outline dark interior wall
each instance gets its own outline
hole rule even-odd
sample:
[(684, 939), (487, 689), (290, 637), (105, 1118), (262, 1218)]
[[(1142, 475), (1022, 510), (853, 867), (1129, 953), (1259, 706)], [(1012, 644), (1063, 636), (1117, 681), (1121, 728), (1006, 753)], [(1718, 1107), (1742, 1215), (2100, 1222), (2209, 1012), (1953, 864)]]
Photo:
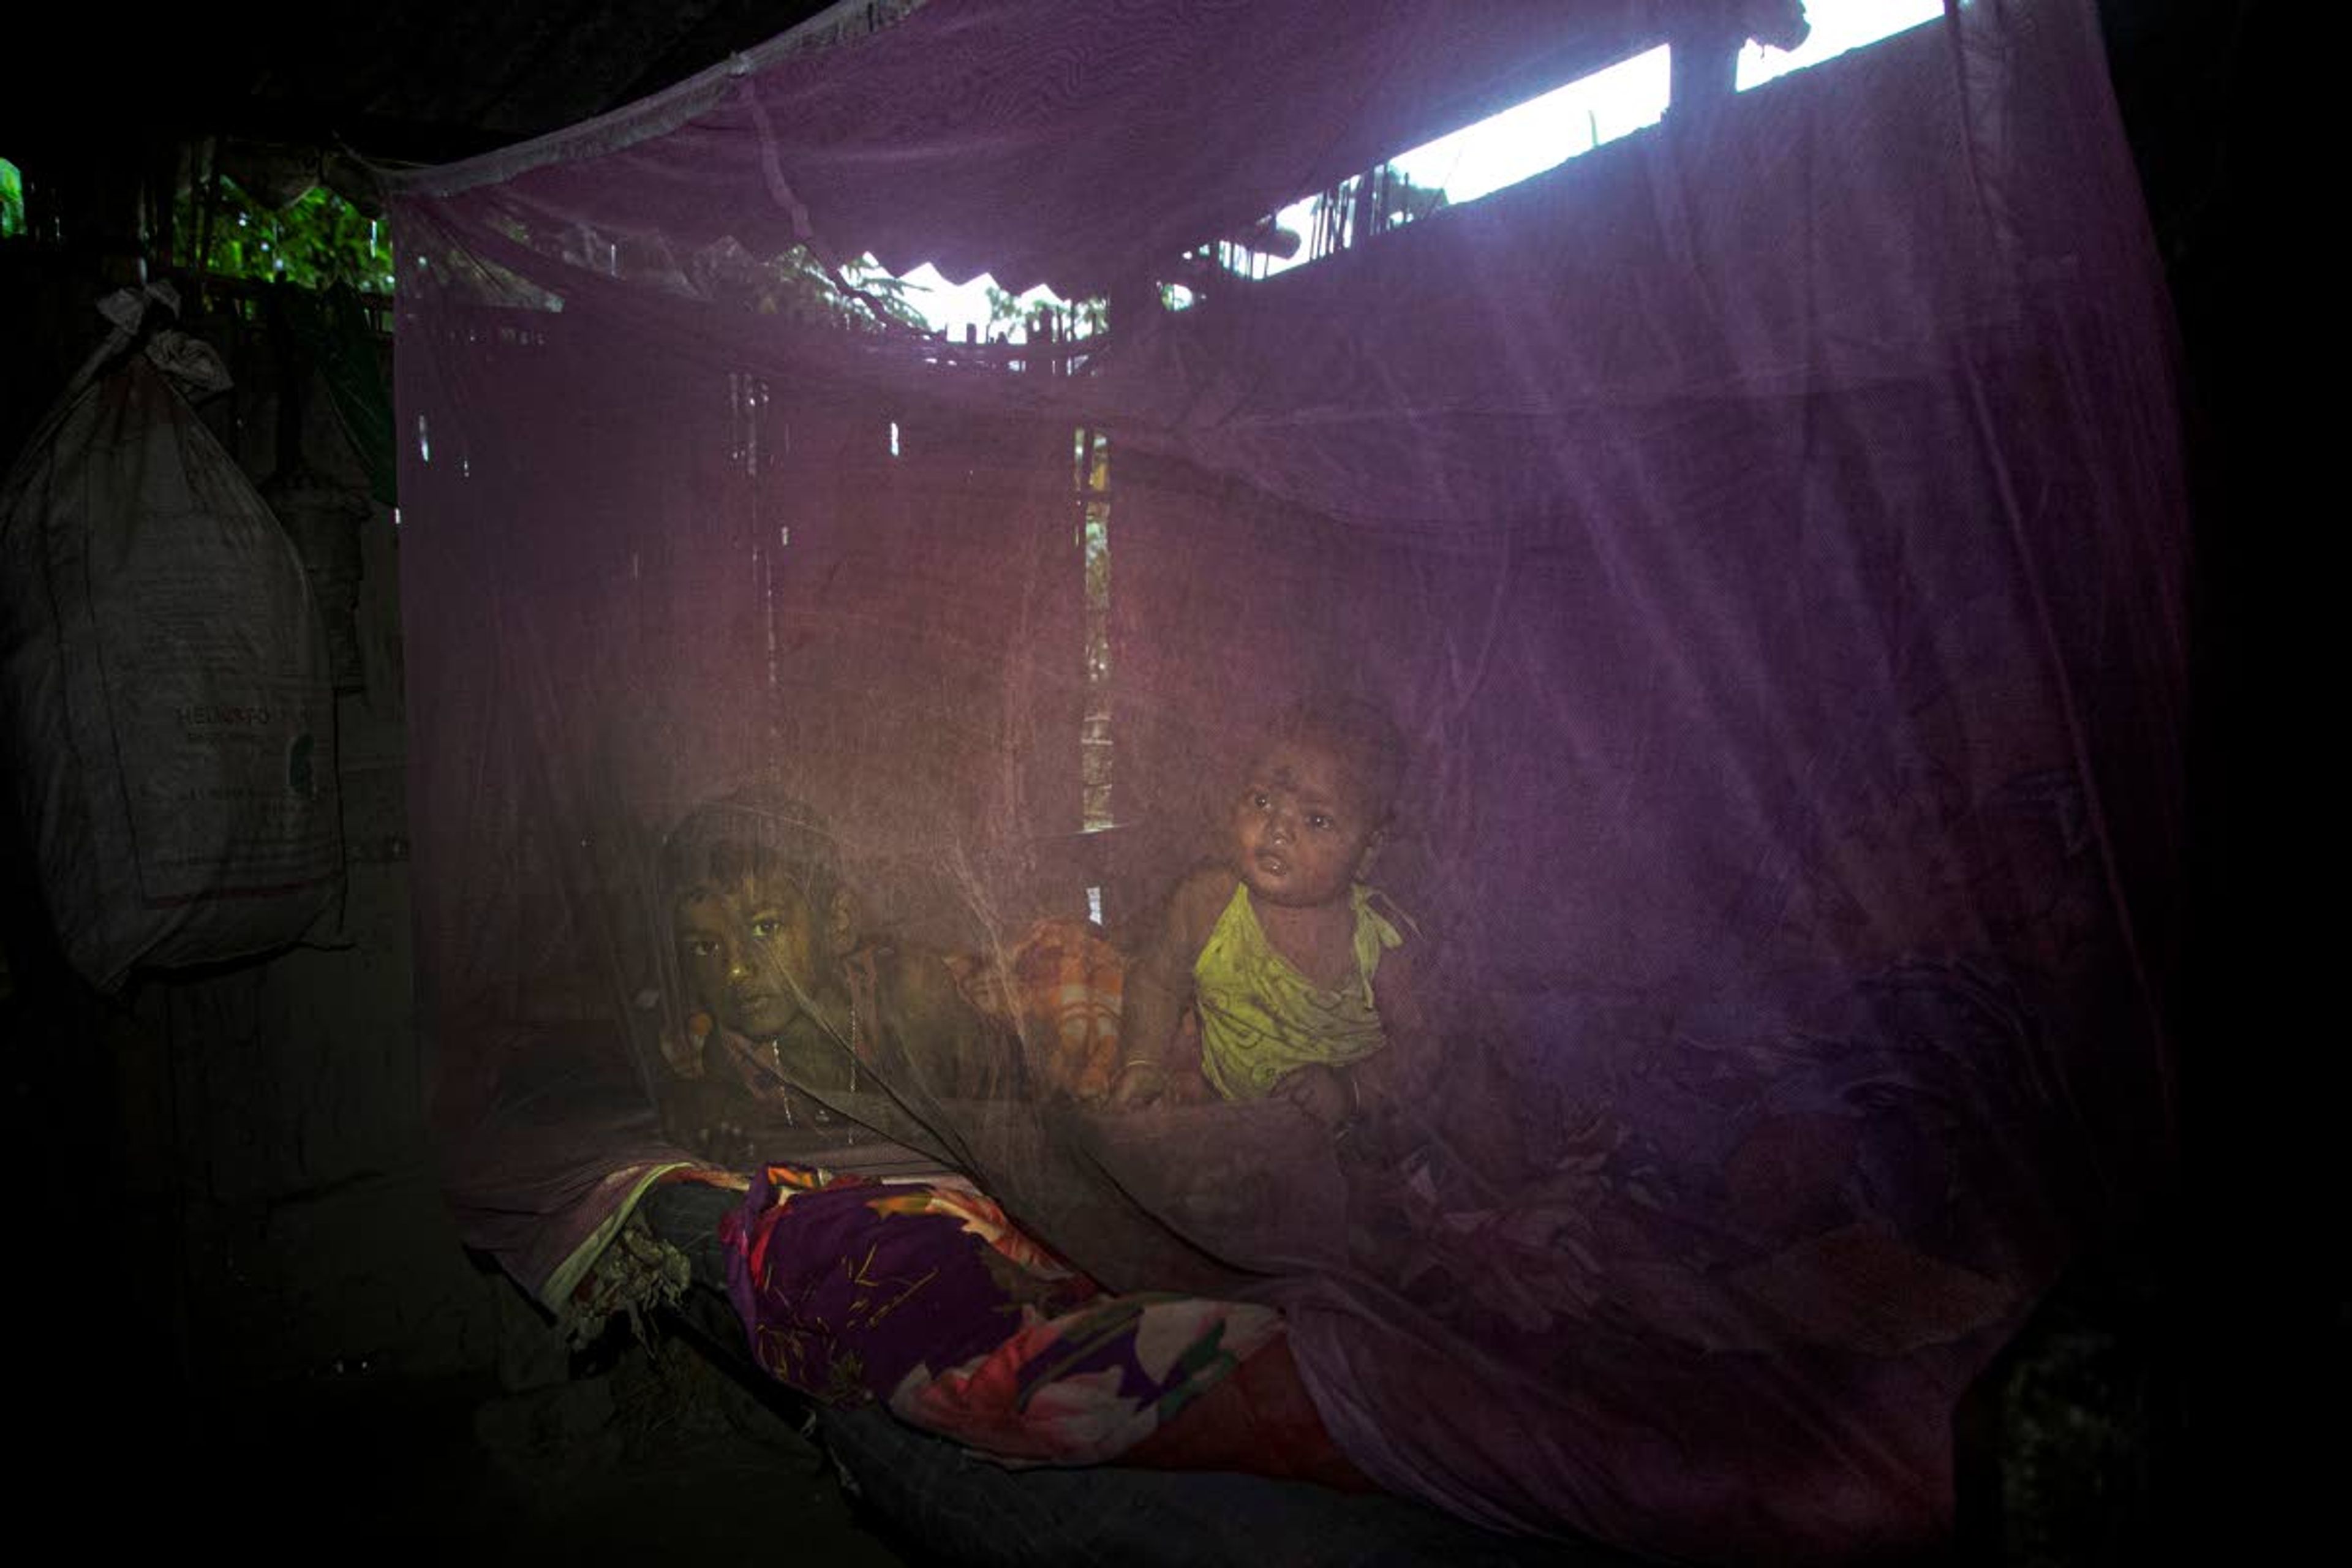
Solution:
[[(501, 1305), (496, 1283), (468, 1262), (442, 1204), (423, 1125), (421, 1065), (413, 1023), (394, 526), (390, 509), (369, 503), (364, 475), (309, 363), (268, 329), (259, 302), (198, 295), (182, 280), (189, 330), (224, 353), (236, 386), (199, 405), (204, 422), (267, 495), (294, 468), (358, 538), (355, 685), (336, 700), (346, 878), (341, 897), (299, 946), (268, 960), (136, 980), (121, 996), (102, 997), (70, 977), (50, 945), (11, 803), (0, 880), (5, 894), (7, 1136), (37, 1194), (59, 1295), (16, 1302), (27, 1337), (80, 1352), (43, 1364), (60, 1383), (60, 1415), (110, 1427), (121, 1415), (110, 1402), (200, 1401), (356, 1375), (442, 1377), (494, 1367)], [(28, 429), (67, 375), (102, 331), (91, 303), (123, 270), (110, 246), (0, 247), (10, 338), (29, 347), (11, 359), (9, 422)], [(301, 384), (294, 418), (280, 419), (291, 379)]]
[(2291, 61), (2314, 44), (2303, 8), (2248, 0), (2112, 0), (2102, 7), (2114, 79), (2175, 301), (2186, 375), (2196, 544), (2191, 751), (2192, 931), (2180, 1063), (2187, 1186), (2167, 1237), (2166, 1355), (2180, 1375), (2172, 1416), (2182, 1433), (2177, 1505), (2213, 1548), (2244, 1556), (2248, 1533), (2288, 1532), (2334, 1486), (2338, 1444), (2303, 1436), (2316, 1413), (2338, 1411), (2352, 1388), (2352, 1288), (2342, 1247), (2315, 1240), (2336, 1230), (2347, 1072), (2333, 1022), (2324, 998), (2335, 939), (2330, 873), (2322, 873), (2326, 769), (2312, 763), (2330, 707), (2306, 696), (2331, 612), (2335, 574), (2311, 571), (2310, 524), (2333, 510), (2334, 398), (2313, 315), (2336, 290), (2315, 238), (2323, 199), (2308, 183), (2305, 91)]

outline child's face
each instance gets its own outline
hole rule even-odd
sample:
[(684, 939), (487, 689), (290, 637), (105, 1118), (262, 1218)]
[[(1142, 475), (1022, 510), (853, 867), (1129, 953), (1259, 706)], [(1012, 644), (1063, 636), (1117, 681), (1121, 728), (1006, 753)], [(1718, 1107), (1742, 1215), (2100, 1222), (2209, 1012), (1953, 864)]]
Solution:
[(1237, 873), (1255, 897), (1280, 905), (1312, 906), (1328, 902), (1346, 894), (1380, 826), (1350, 781), (1342, 762), (1327, 748), (1306, 739), (1280, 742), (1252, 766), (1230, 819)]
[(679, 962), (690, 989), (721, 1023), (747, 1037), (764, 1040), (781, 1035), (804, 1009), (804, 999), (816, 993), (824, 941), (805, 899), (790, 885), (763, 883), (754, 877), (725, 890), (698, 889), (680, 898), (675, 914)]

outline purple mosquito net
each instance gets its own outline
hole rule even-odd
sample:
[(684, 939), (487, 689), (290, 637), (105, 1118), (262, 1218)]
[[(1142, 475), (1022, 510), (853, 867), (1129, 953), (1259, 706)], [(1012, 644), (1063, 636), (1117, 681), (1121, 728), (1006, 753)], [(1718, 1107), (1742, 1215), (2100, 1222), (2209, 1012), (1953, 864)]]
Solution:
[[(1260, 276), (1222, 266), (1220, 241), (1418, 142), (1659, 40), (1701, 5), (943, 0), (857, 10), (619, 114), (497, 157), (395, 183), (403, 556), (422, 1012), (452, 1196), (472, 1240), (551, 1297), (678, 1145), (662, 1130), (674, 1041), (711, 1026), (681, 961), (664, 840), (712, 800), (781, 802), (868, 932), (1002, 971), (1039, 921), (1088, 921), (1135, 952), (1190, 867), (1218, 859), (1255, 735), (1290, 706), (1341, 693), (1393, 719), (1406, 769), (1369, 879), (1411, 923), (1421, 1050), (1402, 1132), (1368, 1159), (1284, 1101), (1107, 1107), (1021, 1060), (974, 1079), (971, 1042), (909, 1043), (835, 1108), (971, 1174), (1031, 1230), (1114, 1288), (1187, 1290), (1280, 1306), (1301, 1374), (1338, 1446), (1379, 1483), (1501, 1531), (1572, 1533), (1691, 1560), (1845, 1559), (1933, 1543), (1951, 1527), (1954, 1405), (2070, 1258), (2162, 1190), (2171, 1154), (2167, 984), (2179, 933), (2185, 538), (2167, 308), (2086, 0), (1972, 0), (1889, 42), (1685, 112), (1525, 181)], [(859, 258), (1106, 302), (1086, 330), (975, 342), (907, 326)]]

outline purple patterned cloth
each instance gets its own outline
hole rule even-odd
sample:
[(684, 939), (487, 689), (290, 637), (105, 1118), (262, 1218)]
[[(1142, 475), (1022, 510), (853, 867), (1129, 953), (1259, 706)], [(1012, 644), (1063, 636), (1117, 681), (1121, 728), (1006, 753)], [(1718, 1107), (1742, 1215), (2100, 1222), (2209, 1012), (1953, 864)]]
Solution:
[(955, 1182), (880, 1182), (777, 1164), (757, 1175), (742, 1209), (724, 1225), (730, 1291), (757, 1363), (780, 1381), (833, 1405), (882, 1401), (905, 1419), (1001, 1459), (1077, 1463), (1110, 1460), (1149, 1436), (1280, 1334), (1279, 1316), (1268, 1309), (1160, 1293), (1110, 1295), (1013, 1226), (993, 1202)]

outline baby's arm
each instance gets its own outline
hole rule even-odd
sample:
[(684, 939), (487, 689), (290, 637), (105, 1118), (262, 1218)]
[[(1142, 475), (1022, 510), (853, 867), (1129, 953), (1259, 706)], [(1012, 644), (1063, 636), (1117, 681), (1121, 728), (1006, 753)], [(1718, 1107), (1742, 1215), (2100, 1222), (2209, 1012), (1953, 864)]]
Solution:
[(1174, 889), (1151, 936), (1125, 971), (1120, 1035), (1122, 1065), (1112, 1086), (1111, 1102), (1116, 1108), (1148, 1103), (1174, 1089), (1180, 1091), (1199, 1075), (1197, 1047), (1186, 1054), (1179, 1038), (1179, 1023), (1193, 994), (1193, 966), (1238, 882), (1231, 869), (1206, 866), (1187, 876)]
[(1358, 1072), (1362, 1064), (1349, 1067), (1313, 1064), (1293, 1069), (1274, 1085), (1273, 1095), (1292, 1103), (1325, 1129), (1337, 1134), (1352, 1126), (1361, 1112), (1362, 1100)]
[(1422, 1007), (1414, 975), (1424, 959), (1425, 944), (1417, 935), (1408, 935), (1402, 945), (1383, 954), (1372, 983), (1374, 1004), (1387, 1044), (1384, 1049), (1349, 1068), (1359, 1110), (1377, 1110), (1395, 1102), (1413, 1100), (1427, 1092), (1435, 1075), (1435, 1044)]
[(1375, 1053), (1343, 1065), (1313, 1064), (1292, 1070), (1275, 1084), (1273, 1094), (1295, 1105), (1325, 1128), (1344, 1138), (1370, 1119), (1383, 1118), (1395, 1104), (1411, 1102), (1428, 1087), (1429, 1037), (1411, 980), (1422, 943), (1409, 935), (1403, 946), (1384, 953), (1373, 981), (1374, 1002), (1387, 1044)]

